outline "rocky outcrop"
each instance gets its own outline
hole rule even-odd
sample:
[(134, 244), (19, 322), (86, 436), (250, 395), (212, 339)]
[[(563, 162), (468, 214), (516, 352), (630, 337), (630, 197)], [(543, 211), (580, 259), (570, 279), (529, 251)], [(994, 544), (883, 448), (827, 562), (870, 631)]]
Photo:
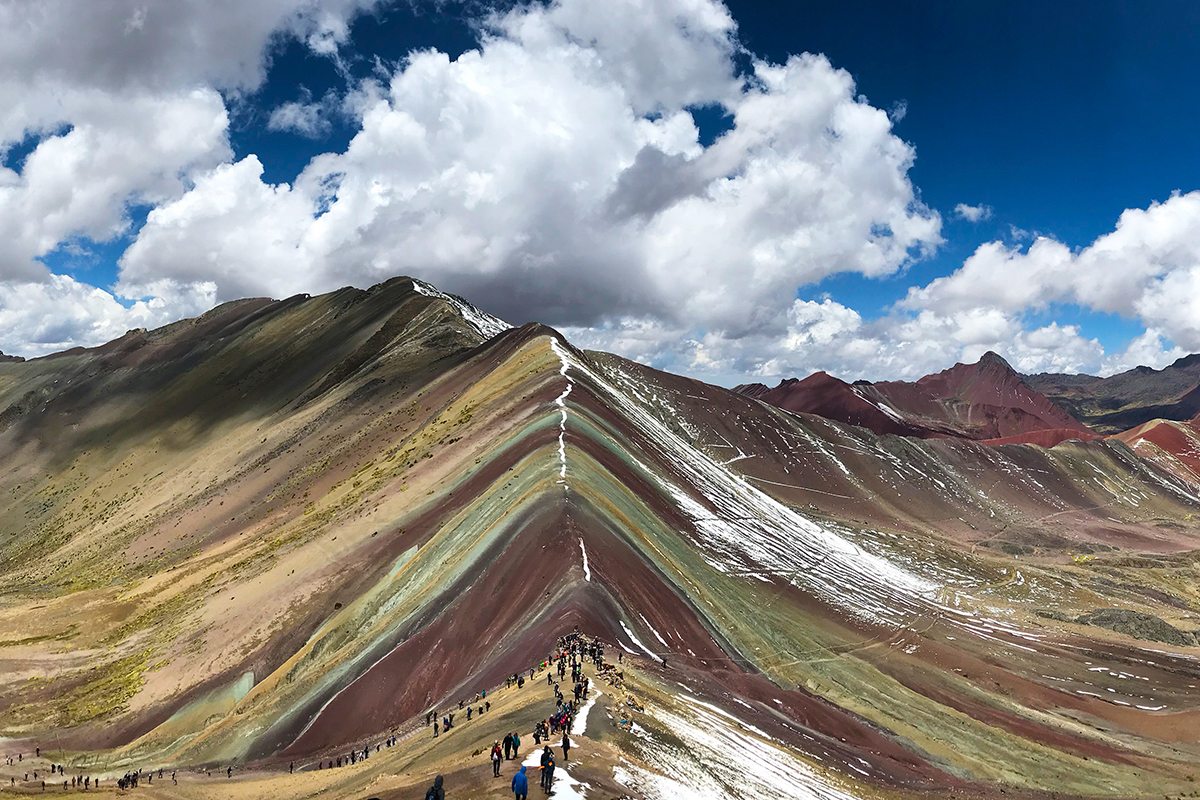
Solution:
[(1080, 624), (1102, 627), (1134, 638), (1165, 643), (1178, 646), (1190, 646), (1196, 644), (1195, 633), (1174, 627), (1157, 616), (1132, 610), (1115, 608), (1106, 608), (1092, 611), (1078, 617), (1074, 621)]

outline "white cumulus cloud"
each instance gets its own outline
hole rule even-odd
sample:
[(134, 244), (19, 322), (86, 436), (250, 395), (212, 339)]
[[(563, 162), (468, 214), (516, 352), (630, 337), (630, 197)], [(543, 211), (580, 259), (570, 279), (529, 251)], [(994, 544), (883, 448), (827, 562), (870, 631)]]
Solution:
[(215, 302), (215, 289), (212, 285), (194, 284), (181, 291), (174, 286), (157, 286), (154, 296), (132, 302), (122, 302), (111, 293), (64, 275), (51, 275), (44, 280), (28, 281), (13, 280), (0, 282), (0, 341), (5, 342), (4, 353), (30, 357), (63, 350), (82, 344), (95, 344), (112, 340), (135, 328), (156, 328), (185, 316), (195, 316), (211, 308)]
[[(852, 78), (819, 55), (796, 56), (782, 64), (754, 61), (752, 75), (740, 75), (734, 64), (735, 26), (724, 6), (711, 0), (632, 0), (603, 4), (563, 0), (551, 4), (523, 6), (491, 20), (478, 48), (454, 59), (434, 50), (413, 53), (385, 84), (365, 86), (356, 101), (362, 127), (345, 152), (321, 155), (289, 186), (258, 185), (256, 161), (222, 168), (183, 197), (157, 208), (122, 261), (122, 288), (131, 291), (149, 280), (216, 281), (220, 297), (324, 290), (348, 283), (365, 285), (399, 273), (412, 273), (482, 302), (504, 317), (579, 326), (631, 319), (719, 331), (723, 336), (784, 335), (795, 288), (838, 272), (889, 275), (940, 244), (940, 217), (918, 201), (908, 175), (915, 152), (892, 132), (888, 114), (858, 98)], [(733, 127), (708, 147), (701, 146), (690, 108), (713, 103), (725, 107)]]
[[(323, 54), (346, 40), (349, 19), (378, 0), (101, 0), (81, 3), (70, 0), (11, 0), (0, 6), (0, 157), (0, 303), (29, 302), (31, 310), (40, 308), (37, 297), (63, 297), (64, 288), (37, 259), (61, 247), (69, 250), (80, 237), (106, 242), (129, 232), (131, 206), (159, 206), (181, 197), (197, 179), (230, 160), (229, 119), (220, 90), (237, 94), (253, 91), (264, 79), (269, 44), (277, 35), (296, 36)], [(64, 302), (60, 331), (75, 330), (76, 336), (49, 336), (13, 325), (5, 329), (3, 344), (10, 350), (28, 352), (61, 344), (96, 343), (112, 329), (111, 320), (137, 317), (105, 291), (105, 303), (75, 285), (70, 296), (87, 300)], [(155, 320), (191, 312), (193, 287), (160, 296)], [(0, 314), (8, 319), (29, 320), (26, 310), (0, 304)], [(21, 163), (7, 163), (14, 147), (33, 148)]]
[(980, 246), (955, 273), (911, 290), (902, 305), (911, 309), (931, 309), (942, 313), (969, 308), (990, 307), (1012, 313), (1045, 308), (1054, 303), (1069, 303), (1138, 320), (1189, 351), (1200, 350), (1200, 192), (1174, 195), (1145, 209), (1129, 209), (1122, 213), (1114, 230), (1077, 251), (1050, 237), (1038, 237), (1027, 249), (994, 241)]
[[(263, 81), (272, 37), (295, 36), (317, 54), (340, 59), (354, 15), (384, 0), (122, 0), (77, 6), (66, 0), (17, 0), (0, 10), (0, 152), (31, 135), (37, 145), (18, 169), (0, 165), (0, 311), (0, 344), (24, 354), (103, 339), (116, 329), (199, 311), (203, 302), (364, 286), (406, 272), (468, 297), (514, 322), (536, 319), (563, 327), (578, 342), (713, 380), (770, 379), (825, 369), (847, 378), (915, 377), (993, 349), (1025, 371), (1110, 371), (1141, 363), (1161, 365), (1182, 351), (1200, 349), (1200, 192), (1124, 212), (1112, 232), (1077, 250), (1036, 233), (983, 243), (954, 273), (911, 288), (901, 303), (874, 319), (833, 298), (797, 299), (798, 291), (838, 273), (893, 277), (941, 246), (942, 217), (921, 203), (909, 176), (916, 152), (892, 130), (907, 108), (877, 109), (858, 94), (851, 76), (818, 54), (795, 55), (777, 64), (745, 52), (729, 9), (717, 0), (565, 0), (517, 5), (479, 20), (479, 46), (455, 58), (433, 49), (416, 51), (340, 99), (306, 94), (270, 110), (266, 128), (321, 139), (336, 113), (359, 127), (347, 148), (316, 157), (292, 183), (264, 183), (263, 153), (232, 160), (224, 93), (246, 97)], [(54, 250), (135, 233), (111, 293), (50, 274), (37, 260)], [(1030, 321), (1062, 304), (1139, 319), (1147, 331), (1112, 354), (1076, 325)], [(728, 130), (704, 145), (693, 113), (700, 106), (724, 112)], [(972, 223), (992, 217), (990, 206), (959, 203), (952, 215)], [(145, 226), (131, 232), (131, 205), (150, 206)], [(55, 298), (70, 312), (50, 326)]]
[(958, 203), (954, 209), (955, 216), (972, 223), (976, 223), (991, 218), (993, 214), (993, 210), (990, 206), (983, 204), (974, 206), (963, 203)]

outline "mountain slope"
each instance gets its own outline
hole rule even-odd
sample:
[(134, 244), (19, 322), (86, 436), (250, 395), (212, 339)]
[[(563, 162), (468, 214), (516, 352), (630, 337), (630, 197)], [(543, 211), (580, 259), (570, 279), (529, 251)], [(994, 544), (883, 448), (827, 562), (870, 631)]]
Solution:
[[(1053, 449), (878, 436), (860, 427), (789, 413), (713, 386), (573, 347), (556, 331), (533, 324), (514, 331), (430, 287), (399, 278), (372, 289), (281, 301), (244, 301), (156, 332), (135, 332), (102, 348), (0, 366), (0, 489), (4, 599), (0, 611), (0, 735), (31, 745), (53, 741), (72, 770), (234, 763), (268, 770), (293, 761), (302, 769), (393, 731), (419, 731), (421, 718), (537, 664), (574, 625), (623, 653), (644, 711), (609, 708), (609, 760), (579, 767), (614, 794), (662, 798), (718, 786), (735, 796), (849, 795), (1058, 791), (1087, 796), (1149, 796), (1186, 791), (1200, 733), (1193, 646), (1151, 644), (1086, 622), (1092, 612), (1120, 606), (1190, 631), (1200, 601), (1191, 572), (1200, 490), (1193, 479), (1114, 440), (1067, 443)], [(461, 765), (462, 745), (416, 737), (402, 751), (423, 764)], [(515, 704), (504, 719), (525, 734), (540, 713)], [(737, 782), (746, 773), (792, 775), (794, 783)], [(645, 735), (617, 728), (620, 715), (634, 715)], [(366, 796), (357, 782), (334, 796)], [(976, 398), (965, 379), (952, 390)], [(286, 784), (309, 795), (317, 783)]]
[(1182, 422), (1195, 418), (1200, 412), (1200, 355), (1190, 355), (1179, 359), (1162, 370), (1140, 367), (1105, 378), (1083, 375), (1043, 374), (1024, 376), (1026, 383), (1043, 393), (1076, 418), (1103, 433), (1116, 434), (1159, 418)]

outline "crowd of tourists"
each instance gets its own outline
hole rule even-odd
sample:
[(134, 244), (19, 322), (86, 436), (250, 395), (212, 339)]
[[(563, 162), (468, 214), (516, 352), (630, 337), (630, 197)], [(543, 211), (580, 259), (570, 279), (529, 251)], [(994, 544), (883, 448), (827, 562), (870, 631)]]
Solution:
[[(20, 782), (22, 786), (36, 785), (39, 781), (43, 791), (49, 786), (56, 789), (58, 778), (62, 777), (62, 789), (67, 790), (73, 789), (88, 790), (99, 787), (100, 779), (80, 774), (72, 776), (67, 779), (64, 765), (51, 763), (48, 775), (44, 773), (39, 777), (39, 770), (26, 771), (23, 776), (23, 781), (19, 782), (15, 775), (10, 776), (10, 788), (15, 788)], [(10, 767), (24, 763), (24, 753), (19, 753), (14, 756), (5, 755), (6, 765)], [(34, 758), (40, 758), (40, 747), (35, 747)], [(50, 783), (46, 784), (49, 776)]]
[[(541, 671), (546, 671), (546, 686), (553, 691), (555, 710), (549, 716), (533, 724), (531, 735), (537, 757), (540, 787), (547, 793), (551, 793), (558, 756), (547, 741), (559, 733), (562, 763), (568, 763), (572, 745), (570, 734), (575, 717), (592, 690), (590, 679), (584, 673), (584, 663), (591, 662), (597, 674), (613, 682), (624, 677), (614, 665), (605, 662), (603, 644), (582, 635), (576, 627), (572, 632), (558, 639), (554, 651), (544, 660), (529, 669), (528, 674), (515, 673), (507, 677), (505, 687), (523, 689)], [(464, 716), (468, 722), (491, 711), (492, 704), (485, 689), (468, 700), (459, 700), (456, 707), (443, 711), (429, 710), (425, 716), (425, 724), (435, 738), (456, 727)], [(321, 770), (353, 765), (369, 758), (373, 747), (375, 752), (398, 745), (398, 736), (390, 735), (381, 742), (357, 747), (345, 754), (322, 758), (309, 768)], [(99, 789), (101, 779), (83, 774), (65, 778), (65, 767), (51, 763), (48, 776), (40, 777), (37, 770), (24, 773), (25, 785), (41, 780), (41, 789), (47, 789), (46, 777), (51, 778), (50, 788), (55, 788), (57, 778), (63, 777), (63, 789)], [(493, 777), (501, 777), (504, 762), (520, 759), (522, 739), (516, 731), (495, 742), (489, 753)], [(115, 781), (118, 790), (137, 789), (141, 784), (152, 785), (156, 776), (160, 781), (164, 779), (164, 770), (128, 772)], [(511, 788), (516, 800), (526, 800), (529, 779), (526, 765), (520, 765), (512, 777)], [(444, 777), (439, 775), (425, 796), (430, 800), (445, 800)], [(9, 768), (24, 763), (24, 753), (5, 757)], [(226, 766), (226, 779), (232, 779), (234, 768)], [(179, 783), (173, 770), (168, 774), (173, 784)], [(289, 774), (295, 771), (295, 762), (288, 764)], [(16, 788), (19, 779), (13, 775), (11, 785)], [(34, 756), (40, 759), (40, 748), (36, 748)], [(618, 665), (624, 659), (618, 653)]]
[[(540, 788), (548, 794), (552, 791), (558, 756), (548, 742), (551, 736), (561, 733), (562, 764), (568, 763), (572, 747), (571, 732), (576, 715), (592, 690), (591, 681), (584, 673), (584, 664), (590, 662), (598, 673), (613, 681), (623, 676), (615, 666), (604, 661), (604, 648), (600, 642), (583, 636), (576, 627), (571, 633), (558, 639), (554, 652), (528, 672), (528, 680), (531, 684), (539, 671), (546, 670), (546, 686), (552, 689), (555, 701), (555, 711), (548, 717), (534, 723), (531, 735), (537, 755)], [(502, 777), (502, 765), (509, 760), (520, 760), (521, 736), (513, 731), (494, 743), (488, 754), (494, 777)], [(530, 777), (528, 772), (531, 767), (521, 764), (512, 776), (510, 787), (516, 800), (527, 800)], [(443, 800), (445, 796), (444, 777), (439, 775), (426, 792), (426, 800)], [(506, 688), (524, 688), (526, 681), (525, 674), (513, 674), (506, 679)], [(570, 698), (563, 692), (563, 684), (569, 685)]]

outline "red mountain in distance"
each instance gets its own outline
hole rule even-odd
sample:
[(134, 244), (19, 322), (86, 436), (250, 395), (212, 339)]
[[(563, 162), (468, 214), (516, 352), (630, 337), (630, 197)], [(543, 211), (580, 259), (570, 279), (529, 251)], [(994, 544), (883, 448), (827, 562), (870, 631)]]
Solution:
[(822, 371), (813, 374), (802, 380), (793, 378), (784, 380), (776, 387), (771, 389), (761, 384), (752, 384), (735, 387), (734, 391), (789, 411), (814, 414), (825, 418), (861, 426), (879, 434), (894, 434), (927, 438), (935, 435), (932, 431), (909, 423), (903, 415), (878, 399), (868, 399), (859, 391), (861, 384), (853, 386)]
[(1141, 456), (1154, 462), (1174, 473), (1194, 482), (1200, 481), (1200, 416), (1186, 422), (1158, 419), (1147, 422), (1110, 437), (1123, 441)]
[(960, 364), (914, 382), (895, 381), (872, 383), (861, 381), (851, 385), (820, 371), (803, 380), (787, 379), (771, 390), (759, 383), (735, 387), (735, 391), (790, 411), (812, 414), (864, 427), (880, 434), (895, 434), (925, 438), (955, 437), (995, 443), (1031, 443), (1050, 447), (1068, 439), (1095, 439), (1099, 436), (1041, 394), (1031, 389), (1003, 358), (989, 351), (976, 364)]

